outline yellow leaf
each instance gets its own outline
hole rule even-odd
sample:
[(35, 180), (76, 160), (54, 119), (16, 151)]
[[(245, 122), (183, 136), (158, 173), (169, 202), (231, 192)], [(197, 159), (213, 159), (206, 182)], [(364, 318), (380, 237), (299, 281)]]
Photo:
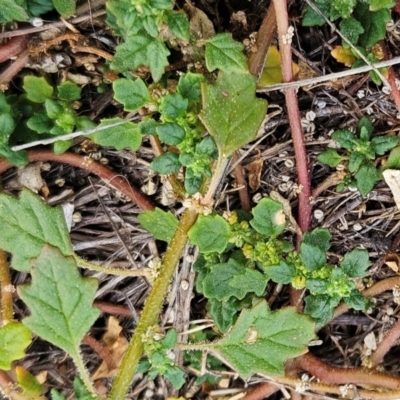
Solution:
[(343, 63), (346, 67), (351, 67), (352, 65), (357, 59), (353, 54), (350, 48), (346, 49), (342, 46), (338, 45), (331, 52), (332, 57), (334, 57), (338, 62)]
[[(259, 85), (264, 86), (271, 85), (281, 83), (283, 79), (282, 74), (281, 61), (279, 52), (276, 46), (271, 46), (267, 54), (265, 64), (259, 80)], [(293, 75), (297, 75), (299, 71), (299, 67), (296, 63), (292, 63)]]

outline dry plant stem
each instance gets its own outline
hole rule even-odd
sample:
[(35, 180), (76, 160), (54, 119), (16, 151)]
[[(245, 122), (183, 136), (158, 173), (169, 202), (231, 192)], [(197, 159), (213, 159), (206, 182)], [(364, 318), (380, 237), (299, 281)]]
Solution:
[[(131, 317), (133, 316), (131, 311), (128, 307), (116, 304), (113, 304), (108, 302), (98, 301), (94, 301), (93, 305), (98, 308), (104, 313), (110, 314), (113, 315), (117, 315), (127, 317)], [(137, 309), (136, 308), (136, 313), (139, 314), (141, 313), (141, 310)]]
[[(126, 178), (117, 174), (99, 163), (88, 157), (84, 157), (80, 155), (67, 152), (63, 154), (59, 155), (54, 154), (51, 150), (39, 148), (34, 150), (28, 151), (28, 157), (30, 162), (39, 161), (51, 161), (68, 164), (85, 170), (96, 175), (106, 182), (109, 185), (121, 192), (139, 206), (142, 210), (154, 210), (154, 206), (148, 198), (134, 187), (130, 185)], [(0, 174), (13, 166), (4, 159), (0, 159)]]
[(29, 61), (29, 57), (30, 53), (28, 49), (20, 53), (17, 59), (7, 68), (0, 74), (0, 85), (4, 85), (10, 82), (19, 71), (22, 70)]
[(258, 32), (257, 36), (256, 47), (256, 51), (250, 54), (248, 61), (249, 71), (259, 79), (265, 63), (267, 53), (275, 33), (276, 29), (276, 22), (275, 9), (272, 3), (271, 3), (267, 11), (261, 26)]
[(400, 390), (400, 377), (395, 376), (378, 372), (365, 368), (342, 368), (330, 366), (309, 353), (308, 353), (295, 360), (297, 366), (301, 369), (305, 370), (324, 382), (332, 384), (364, 384), (370, 386), (375, 386), (379, 388), (385, 388), (395, 390)]
[[(336, 394), (340, 396), (340, 398), (353, 399), (359, 398), (363, 399), (380, 400), (398, 400), (400, 397), (400, 390), (390, 391), (357, 389), (356, 393), (352, 387), (347, 388), (347, 392), (344, 396), (343, 390), (340, 386), (327, 384), (322, 382), (308, 381), (306, 384), (309, 389), (307, 393), (315, 392), (328, 394), (326, 393)], [(283, 377), (270, 377), (271, 381), (259, 386), (268, 385), (283, 385), (287, 388), (291, 388), (295, 389), (305, 385), (300, 379), (285, 376)], [(262, 400), (264, 397), (254, 397), (250, 400)], [(249, 400), (249, 397), (244, 397), (245, 400)], [(358, 393), (359, 397), (355, 397)], [(317, 397), (321, 399), (325, 397)], [(311, 397), (315, 399), (315, 396)]]
[(83, 343), (91, 347), (107, 365), (107, 369), (111, 370), (116, 368), (115, 360), (114, 362), (112, 355), (109, 350), (107, 346), (104, 345), (88, 334), (83, 337), (82, 343)]
[(0, 280), (1, 302), (1, 327), (14, 319), (13, 306), (12, 292), (13, 286), (12, 287), (10, 272), (6, 254), (3, 250), (0, 250)]
[(2, 63), (10, 59), (11, 58), (16, 56), (22, 52), (27, 46), (30, 38), (29, 35), (23, 35), (13, 38), (8, 42), (4, 44), (0, 45), (0, 63)]
[(237, 186), (241, 188), (238, 190), (241, 207), (242, 209), (249, 212), (251, 211), (251, 206), (248, 189), (243, 170), (241, 163), (237, 163), (238, 159), (238, 153), (236, 150), (234, 153), (232, 162), (236, 165), (234, 169), (234, 172)]
[(242, 399), (243, 400), (261, 400), (275, 393), (279, 390), (279, 386), (273, 384), (269, 382), (267, 382), (257, 386), (257, 387), (247, 393), (246, 394)]
[(163, 304), (165, 295), (167, 294), (168, 288), (174, 272), (187, 241), (187, 233), (197, 219), (197, 212), (192, 209), (186, 209), (181, 219), (174, 235), (166, 251), (159, 274), (147, 299), (140, 319), (121, 364), (120, 368), (112, 386), (111, 391), (109, 396), (110, 400), (120, 400), (125, 398), (139, 361), (143, 352), (143, 346), (142, 337), (147, 331), (151, 327), (157, 324), (159, 314)]
[[(294, 148), (298, 178), (298, 182), (301, 188), (299, 195), (298, 223), (303, 232), (307, 231), (309, 227), (311, 215), (311, 207), (310, 202), (311, 190), (306, 151), (304, 141), (304, 136), (301, 124), (301, 118), (298, 106), (297, 98), (295, 89), (286, 89), (285, 94), (286, 104), (288, 112), (289, 121)], [(282, 40), (287, 36), (289, 27), (287, 9), (287, 0), (273, 0), (277, 22), (282, 70), (283, 82), (289, 82), (293, 81), (291, 46), (291, 39)]]
[(400, 318), (390, 329), (385, 335), (383, 339), (379, 344), (374, 352), (370, 356), (371, 367), (373, 368), (379, 365), (383, 360), (385, 356), (393, 346), (397, 344), (400, 337)]

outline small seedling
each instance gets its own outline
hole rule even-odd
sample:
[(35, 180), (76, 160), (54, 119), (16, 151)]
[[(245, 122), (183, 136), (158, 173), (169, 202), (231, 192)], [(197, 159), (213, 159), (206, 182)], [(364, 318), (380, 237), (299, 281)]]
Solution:
[(399, 141), (398, 137), (386, 135), (372, 137), (373, 128), (372, 123), (367, 117), (363, 117), (359, 122), (356, 131), (356, 135), (347, 129), (335, 131), (331, 136), (343, 149), (340, 153), (333, 149), (329, 149), (321, 153), (318, 157), (319, 161), (332, 167), (336, 167), (341, 163), (349, 171), (343, 182), (336, 187), (337, 191), (342, 191), (346, 185), (356, 187), (363, 196), (367, 195), (372, 189), (380, 176), (377, 168), (374, 162), (377, 156), (382, 156), (389, 150), (395, 147)]

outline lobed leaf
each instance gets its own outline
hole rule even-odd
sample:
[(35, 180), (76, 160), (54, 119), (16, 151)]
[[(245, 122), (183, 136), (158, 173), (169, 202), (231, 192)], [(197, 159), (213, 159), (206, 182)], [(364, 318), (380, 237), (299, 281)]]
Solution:
[(346, 129), (342, 130), (339, 130), (335, 131), (332, 135), (332, 139), (333, 139), (338, 142), (341, 146), (342, 147), (346, 149), (350, 149), (354, 146), (355, 136), (352, 132)]
[(376, 154), (380, 155), (384, 155), (387, 151), (395, 147), (399, 142), (399, 138), (395, 136), (377, 136), (379, 137), (374, 137), (371, 142)]
[(251, 309), (244, 309), (233, 327), (224, 338), (214, 343), (210, 343), (210, 347), (221, 354), (235, 369), (242, 377), (246, 378), (256, 373), (261, 373), (269, 375), (284, 375), (284, 363), (289, 359), (294, 358), (308, 351), (308, 342), (315, 337), (314, 330), (314, 323), (308, 316), (297, 313), (294, 307), (287, 307), (272, 313), (264, 299)]
[(218, 78), (215, 84), (208, 84), (204, 83), (202, 87), (203, 99), (203, 109), (199, 116), (201, 120), (208, 130), (215, 141), (219, 150), (220, 156), (223, 158), (230, 156), (234, 151), (255, 138), (258, 129), (265, 115), (267, 107), (267, 102), (261, 99), (255, 97), (256, 82), (255, 77), (250, 74), (232, 74), (220, 73)]
[(287, 284), (291, 283), (296, 276), (296, 270), (294, 266), (285, 262), (286, 261), (281, 261), (278, 265), (273, 265), (263, 268), (263, 269), (269, 278), (276, 283)]
[(366, 275), (366, 271), (370, 264), (369, 258), (368, 251), (364, 249), (355, 249), (350, 252), (346, 253), (340, 265), (343, 272), (350, 277), (356, 278), (357, 277), (363, 277)]
[(178, 38), (188, 40), (190, 36), (189, 25), (188, 19), (186, 14), (178, 12), (170, 12), (167, 17), (167, 24), (169, 29), (172, 34)]
[(187, 99), (191, 102), (200, 102), (201, 98), (201, 82), (205, 82), (205, 78), (202, 74), (198, 74), (189, 72), (184, 75), (180, 77), (178, 84), (178, 91), (183, 97)]
[(179, 160), (179, 155), (175, 153), (167, 152), (156, 158), (151, 162), (150, 167), (155, 171), (161, 174), (171, 174), (179, 171), (181, 164)]
[(324, 151), (317, 156), (317, 158), (319, 161), (332, 167), (336, 167), (342, 160), (342, 158), (335, 149), (329, 149), (325, 151)]
[(227, 33), (222, 33), (214, 36), (206, 42), (205, 57), (207, 69), (211, 72), (217, 69), (226, 72), (243, 73), (248, 71), (246, 58), (243, 53), (243, 45), (232, 38), (231, 34)]
[(257, 232), (267, 236), (276, 236), (283, 232), (286, 226), (286, 220), (282, 204), (270, 198), (263, 198), (252, 211), (253, 218), (250, 222), (251, 225)]
[(17, 21), (28, 21), (29, 17), (24, 7), (20, 5), (14, 0), (1, 0), (0, 19), (0, 23), (10, 22)]
[(143, 106), (151, 100), (150, 95), (145, 83), (139, 78), (133, 81), (132, 79), (121, 78), (114, 81), (113, 84), (114, 98), (119, 102), (124, 105), (124, 111), (134, 111), (138, 109)]
[(325, 252), (318, 246), (310, 244), (307, 242), (302, 242), (300, 246), (300, 258), (304, 265), (306, 269), (310, 271), (314, 271), (322, 267), (326, 264), (326, 257)]
[(200, 215), (196, 222), (188, 232), (188, 236), (191, 243), (198, 246), (201, 253), (217, 252), (222, 253), (225, 249), (229, 240), (231, 232), (228, 222), (220, 216), (216, 215)]
[[(129, 148), (133, 151), (136, 151), (140, 146), (142, 142), (142, 136), (140, 132), (140, 126), (132, 122), (127, 122), (122, 124), (98, 131), (90, 135), (90, 137), (94, 142), (103, 146), (110, 146), (114, 147), (118, 150), (121, 150), (125, 148)], [(119, 118), (113, 118), (111, 119), (105, 119), (101, 121), (99, 127), (110, 125), (123, 120)]]
[(22, 358), (25, 357), (25, 349), (29, 346), (32, 341), (31, 336), (31, 331), (21, 323), (12, 321), (0, 328), (0, 370), (10, 370), (13, 362)]
[(237, 312), (237, 308), (234, 304), (235, 299), (236, 298), (232, 297), (227, 300), (218, 301), (217, 299), (211, 298), (207, 300), (210, 306), (210, 315), (218, 329), (221, 333), (226, 333), (232, 325), (234, 321)]
[(319, 247), (323, 252), (326, 252), (330, 247), (330, 241), (332, 236), (331, 235), (328, 229), (324, 228), (317, 228), (310, 232), (305, 232), (302, 239), (302, 243), (307, 243), (313, 246)]
[(138, 215), (138, 219), (143, 228), (150, 232), (156, 239), (168, 242), (172, 239), (178, 225), (178, 220), (171, 212), (167, 212), (157, 208), (153, 211), (146, 211)]
[(47, 83), (44, 77), (37, 77), (32, 75), (28, 75), (24, 77), (23, 88), (27, 94), (27, 98), (32, 101), (38, 103), (44, 103), (48, 99), (52, 97), (53, 93), (53, 87)]
[(81, 87), (79, 86), (75, 83), (67, 81), (63, 83), (57, 87), (57, 96), (58, 98), (63, 100), (70, 101), (79, 100), (81, 96)]
[(54, 208), (48, 206), (36, 194), (26, 189), (21, 192), (19, 199), (3, 193), (0, 194), (0, 218), (2, 222), (0, 225), (0, 248), (13, 254), (12, 264), (13, 268), (22, 271), (29, 271), (29, 265), (28, 260), (38, 256), (46, 243), (59, 248), (65, 256), (74, 254), (70, 240), (69, 233), (65, 222), (64, 215), (60, 207)]
[(79, 357), (79, 346), (81, 341), (101, 312), (92, 306), (96, 290), (98, 285), (97, 280), (90, 278), (82, 278), (79, 273), (73, 257), (65, 257), (58, 248), (49, 245), (45, 245), (38, 257), (31, 262), (32, 283), (28, 285), (22, 285), (18, 287), (18, 294), (30, 309), (31, 315), (22, 321), (32, 332), (67, 352), (75, 359)]

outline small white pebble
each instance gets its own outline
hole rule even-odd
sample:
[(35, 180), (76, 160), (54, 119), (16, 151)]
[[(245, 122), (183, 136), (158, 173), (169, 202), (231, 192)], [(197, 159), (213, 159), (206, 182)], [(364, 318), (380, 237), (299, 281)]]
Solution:
[(278, 184), (278, 189), (282, 192), (286, 192), (288, 190), (288, 186), (287, 183), (283, 183), (279, 185)]
[(293, 160), (291, 159), (286, 159), (284, 163), (287, 168), (293, 168), (295, 164)]
[(39, 27), (43, 26), (43, 20), (41, 18), (35, 17), (33, 19), (32, 17), (29, 21), (33, 27)]
[(362, 230), (362, 225), (358, 223), (357, 223), (353, 225), (353, 229), (356, 231), (358, 231)]
[(386, 314), (390, 316), (394, 314), (394, 309), (392, 307), (388, 307), (386, 310)]
[(315, 120), (316, 116), (316, 113), (313, 111), (308, 111), (306, 114), (306, 119), (311, 122)]
[(372, 115), (374, 112), (373, 108), (371, 107), (367, 107), (366, 112), (368, 115)]
[(316, 106), (321, 109), (322, 109), (326, 107), (326, 102), (321, 100), (317, 100), (319, 101), (316, 101)]
[(279, 153), (279, 157), (282, 158), (286, 157), (288, 154), (288, 153), (289, 152), (285, 151), (281, 153)]
[(389, 95), (391, 92), (391, 88), (387, 86), (385, 86), (382, 88), (382, 92), (387, 95)]
[(51, 167), (51, 164), (49, 163), (43, 163), (41, 166), (41, 170), (44, 171), (50, 171)]
[(324, 216), (324, 212), (321, 210), (320, 209), (316, 209), (313, 214), (315, 218), (319, 221), (322, 220)]
[(182, 280), (180, 285), (182, 290), (185, 291), (189, 288), (189, 282), (186, 280)]
[(108, 159), (104, 157), (103, 157), (101, 158), (100, 158), (99, 162), (104, 165), (108, 165), (109, 163), (109, 159)]
[(72, 216), (72, 220), (74, 223), (78, 223), (82, 221), (82, 216), (80, 212), (74, 212)]
[(55, 185), (60, 186), (58, 187), (63, 187), (65, 184), (65, 179), (63, 178), (57, 178), (55, 181)]
[(336, 167), (336, 170), (339, 171), (343, 171), (345, 168), (346, 167), (342, 164), (338, 164)]
[(282, 175), (281, 176), (281, 180), (284, 182), (288, 182), (290, 180), (290, 176)]
[(357, 95), (358, 98), (361, 99), (365, 97), (365, 90), (358, 90)]
[(252, 199), (254, 203), (259, 203), (262, 198), (262, 194), (260, 193), (256, 193), (253, 197)]

